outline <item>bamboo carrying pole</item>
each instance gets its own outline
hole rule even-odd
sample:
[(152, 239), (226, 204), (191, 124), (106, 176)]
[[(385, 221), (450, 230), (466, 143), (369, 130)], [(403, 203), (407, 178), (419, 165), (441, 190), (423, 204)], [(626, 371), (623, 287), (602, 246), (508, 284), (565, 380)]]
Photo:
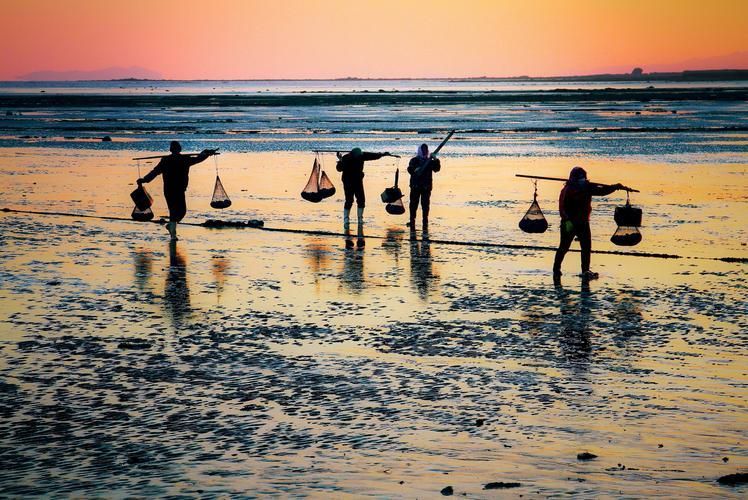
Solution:
[[(351, 151), (349, 150), (345, 150), (323, 149), (315, 149), (311, 151), (317, 153), (327, 152), (332, 153), (348, 153)], [(397, 158), (401, 158), (400, 157), (399, 155), (390, 154), (386, 156), (388, 156)], [(362, 152), (365, 153), (369, 153), (367, 152)]]
[[(158, 159), (165, 158), (173, 155), (170, 154), (168, 155), (162, 155), (152, 156), (146, 157), (132, 158), (132, 160), (139, 160)], [(202, 153), (187, 153), (185, 154), (181, 154), (181, 156), (197, 156), (201, 154)], [(220, 153), (216, 152), (209, 156), (217, 155), (220, 155)]]
[[(437, 147), (431, 154), (429, 158), (434, 157), (444, 146), (449, 140), (455, 132), (457, 130), (451, 130), (446, 137)], [(426, 161), (416, 169), (416, 174), (420, 175), (426, 167), (430, 161)]]
[[(515, 174), (516, 177), (535, 179), (542, 180), (550, 180), (554, 181), (567, 182), (569, 179), (550, 177), (540, 176), (536, 176), (520, 174)], [(629, 187), (623, 186), (623, 190), (630, 192), (640, 192), (640, 191)], [(610, 186), (610, 185), (599, 183), (590, 182), (590, 184), (601, 186)]]

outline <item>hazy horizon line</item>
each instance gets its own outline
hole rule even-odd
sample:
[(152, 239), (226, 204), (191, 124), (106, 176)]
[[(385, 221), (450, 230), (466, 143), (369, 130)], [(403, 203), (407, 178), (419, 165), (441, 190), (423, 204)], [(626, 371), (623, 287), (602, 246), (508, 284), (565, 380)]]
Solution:
[[(125, 77), (114, 78), (52, 79), (22, 79), (23, 75), (12, 80), (0, 80), (3, 83), (33, 83), (56, 82), (124, 82), (128, 81), (177, 82), (215, 82), (219, 81), (232, 82), (282, 82), (305, 81), (415, 81), (419, 80), (430, 81), (451, 81), (494, 80), (498, 81), (515, 80), (557, 80), (587, 78), (614, 77), (628, 77), (645, 80), (647, 76), (656, 76), (683, 75), (687, 73), (716, 73), (739, 72), (748, 74), (748, 68), (724, 68), (720, 69), (687, 69), (676, 71), (665, 71), (643, 72), (636, 76), (631, 72), (615, 72), (541, 76), (520, 75), (514, 76), (438, 76), (416, 77), (358, 77), (352, 76), (324, 78), (305, 78), (301, 77), (285, 78), (151, 78)], [(69, 71), (50, 71), (50, 73), (66, 73), (79, 72), (77, 70)], [(33, 73), (46, 73), (42, 71)]]

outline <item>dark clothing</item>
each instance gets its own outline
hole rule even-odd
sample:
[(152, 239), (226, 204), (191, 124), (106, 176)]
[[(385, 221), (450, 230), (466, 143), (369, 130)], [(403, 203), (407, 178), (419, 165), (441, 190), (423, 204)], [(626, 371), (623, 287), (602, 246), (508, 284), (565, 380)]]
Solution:
[(365, 161), (370, 161), (382, 158), (385, 155), (377, 153), (367, 153), (365, 152), (358, 156), (354, 156), (350, 153), (343, 155), (339, 160), (336, 166), (336, 170), (342, 172), (342, 179), (345, 196), (344, 208), (349, 209), (352, 207), (355, 196), (357, 206), (361, 208), (365, 208), (365, 194), (363, 184), (363, 180), (364, 174), (363, 170)]
[(439, 158), (431, 157), (427, 160), (417, 156), (411, 159), (407, 170), (410, 175), (410, 187), (413, 188), (415, 187), (431, 191), (432, 188), (433, 180), (433, 174), (431, 173), (440, 171), (441, 166)]
[(365, 152), (355, 158), (351, 153), (344, 154), (338, 162), (335, 168), (342, 173), (342, 180), (344, 184), (350, 182), (354, 183), (363, 179), (364, 175), (363, 170), (365, 161), (377, 160), (383, 157), (383, 154), (375, 153), (367, 153)]
[(553, 268), (554, 272), (560, 272), (561, 264), (573, 241), (575, 236), (579, 238), (581, 250), (581, 263), (582, 273), (590, 270), (591, 250), (591, 233), (589, 221), (583, 221), (581, 222), (573, 222), (574, 226), (571, 232), (566, 231), (563, 222), (561, 225), (559, 246), (556, 252)]
[[(591, 232), (589, 223), (592, 196), (605, 196), (615, 191), (619, 188), (613, 185), (609, 186), (591, 183), (585, 180), (583, 181), (568, 181), (560, 193), (559, 202), (559, 210), (561, 217), (560, 243), (555, 256), (553, 269), (554, 273), (560, 273), (561, 264), (573, 241), (575, 236), (579, 239), (581, 250), (581, 263), (582, 273), (589, 272), (591, 256)], [(571, 231), (566, 231), (566, 221), (571, 221), (573, 226)]]
[(419, 202), (419, 198), (422, 209), (422, 216), (424, 220), (427, 220), (429, 214), (430, 204), (431, 189), (427, 189), (418, 187), (411, 187), (410, 194), (410, 205), (409, 203), (410, 217), (411, 221), (415, 220)]
[(185, 216), (187, 210), (186, 203), (185, 191), (165, 193), (165, 197), (169, 211), (169, 220), (173, 222), (180, 222)]
[(434, 156), (427, 159), (418, 156), (414, 156), (410, 161), (407, 170), (410, 175), (410, 202), (409, 206), (411, 223), (415, 220), (420, 199), (424, 224), (427, 222), (430, 206), (430, 198), (433, 185), (433, 172), (439, 172), (441, 167), (440, 160)]
[(354, 198), (355, 197), (357, 206), (361, 208), (365, 208), (365, 194), (362, 179), (357, 182), (344, 182), (343, 187), (344, 187), (345, 199), (344, 208), (349, 209), (352, 207)]
[(151, 181), (160, 174), (163, 176), (163, 192), (170, 212), (169, 219), (173, 222), (180, 222), (186, 214), (186, 207), (185, 192), (188, 186), (189, 176), (189, 170), (191, 166), (205, 160), (210, 155), (202, 153), (196, 156), (189, 156), (178, 154), (174, 154), (162, 158), (152, 171), (143, 177), (143, 182), (147, 183)]
[(559, 199), (559, 210), (562, 221), (570, 220), (575, 224), (589, 221), (589, 217), (591, 212), (591, 200), (592, 196), (604, 196), (610, 194), (615, 191), (617, 187), (590, 183), (586, 181), (582, 182), (574, 182), (568, 181), (561, 191)]

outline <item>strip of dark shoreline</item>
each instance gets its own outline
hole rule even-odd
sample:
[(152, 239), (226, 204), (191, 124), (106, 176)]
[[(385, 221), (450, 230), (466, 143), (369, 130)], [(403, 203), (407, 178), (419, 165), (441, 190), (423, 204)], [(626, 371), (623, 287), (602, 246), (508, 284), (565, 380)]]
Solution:
[[(202, 223), (180, 223), (189, 226), (204, 227), (210, 229), (252, 229), (270, 232), (277, 232), (321, 236), (344, 237), (346, 234), (329, 231), (288, 228), (277, 228), (265, 227), (263, 223), (258, 224), (239, 222), (215, 220), (208, 220)], [(732, 257), (699, 257), (660, 253), (604, 250), (592, 250), (592, 253), (601, 254), (664, 259), (687, 259), (710, 260), (734, 263), (748, 264), (748, 258)], [(484, 242), (476, 241), (443, 240), (430, 238), (428, 243), (447, 245), (490, 248), (501, 248), (515, 250), (546, 251), (556, 251), (555, 247), (531, 245)], [(128, 222), (143, 224), (130, 218), (98, 215), (11, 209), (7, 207), (0, 209), (0, 212), (5, 213), (82, 218)], [(374, 239), (383, 240), (387, 237), (368, 235), (365, 239)], [(157, 224), (166, 224), (166, 219), (147, 221)], [(571, 252), (581, 252), (577, 249), (570, 249)]]
[(377, 105), (441, 105), (550, 102), (611, 102), (690, 101), (748, 101), (748, 87), (731, 88), (704, 88), (688, 89), (670, 88), (648, 89), (599, 89), (595, 90), (563, 89), (544, 91), (511, 92), (503, 91), (472, 92), (462, 91), (428, 91), (406, 92), (389, 91), (342, 93), (309, 93), (249, 95), (107, 95), (25, 94), (0, 95), (0, 108), (89, 107), (125, 107), (148, 108), (171, 107), (263, 107), (308, 106)]

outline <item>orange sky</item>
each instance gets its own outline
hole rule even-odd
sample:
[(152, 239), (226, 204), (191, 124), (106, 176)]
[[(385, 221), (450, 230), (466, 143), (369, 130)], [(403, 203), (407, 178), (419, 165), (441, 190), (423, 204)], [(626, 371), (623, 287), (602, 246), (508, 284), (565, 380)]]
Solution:
[(0, 33), (0, 79), (12, 79), (29, 72), (41, 70), (89, 70), (115, 66), (139, 66), (161, 73), (165, 78), (184, 79), (386, 77), (426, 77), (542, 75), (582, 74), (641, 66), (647, 71), (680, 69), (723, 64), (706, 59), (738, 53), (729, 66), (748, 68), (748, 0), (523, 0), (262, 0), (2, 0), (2, 29)]

